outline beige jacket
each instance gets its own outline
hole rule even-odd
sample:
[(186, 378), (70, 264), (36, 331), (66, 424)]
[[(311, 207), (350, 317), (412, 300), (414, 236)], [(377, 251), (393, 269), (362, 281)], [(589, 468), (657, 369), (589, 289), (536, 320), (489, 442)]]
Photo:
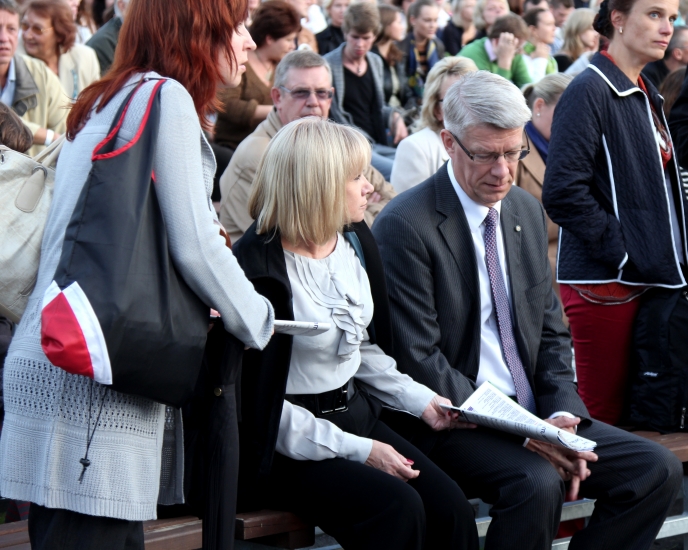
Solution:
[[(14, 56), (16, 76), (16, 87), (12, 107), (34, 135), (39, 128), (47, 128), (58, 134), (63, 134), (66, 129), (66, 120), (70, 103), (68, 102), (58, 78), (43, 62), (28, 56), (18, 54)], [(41, 145), (34, 145), (26, 152), (32, 157), (45, 148)]]
[(74, 44), (70, 50), (60, 55), (58, 66), (59, 79), (68, 99), (75, 100), (80, 92), (85, 88), (94, 82), (100, 79), (100, 66), (95, 51), (91, 48), (87, 46), (79, 44)]
[[(248, 212), (248, 201), (254, 176), (261, 158), (269, 143), (282, 126), (277, 112), (274, 108), (265, 120), (238, 146), (227, 168), (221, 177), (220, 182), (221, 197), (220, 221), (226, 229), (233, 243), (240, 238), (253, 222)], [(368, 225), (372, 226), (374, 219), (382, 209), (396, 194), (393, 188), (375, 168), (369, 166), (364, 174), (383, 199), (377, 203), (369, 203), (365, 215), (365, 220)]]
[[(531, 153), (519, 162), (516, 173), (515, 180), (516, 185), (522, 188), (535, 197), (538, 201), (542, 202), (542, 191), (545, 172), (545, 164), (536, 148), (531, 145)], [(556, 266), (559, 226), (550, 220), (547, 215), (548, 249), (548, 253), (553, 275), (553, 284), (558, 296), (559, 292), (559, 286), (556, 282)]]

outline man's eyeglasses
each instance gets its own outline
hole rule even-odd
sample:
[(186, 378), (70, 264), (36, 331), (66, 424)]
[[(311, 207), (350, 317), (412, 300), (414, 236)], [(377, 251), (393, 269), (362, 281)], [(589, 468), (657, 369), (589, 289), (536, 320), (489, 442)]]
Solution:
[(513, 163), (524, 159), (530, 152), (530, 142), (526, 133), (527, 148), (514, 151), (508, 151), (502, 154), (494, 153), (482, 153), (474, 154), (468, 151), (464, 145), (460, 141), (451, 131), (449, 132), (468, 157), (478, 164), (494, 164), (500, 157), (504, 156), (506, 162)]
[(313, 93), (318, 100), (325, 100), (333, 98), (333, 92), (331, 89), (327, 90), (321, 89), (317, 90), (303, 89), (299, 89), (291, 90), (282, 85), (278, 87), (291, 95), (293, 99), (298, 100), (307, 100)]
[(49, 27), (45, 28), (35, 24), (29, 24), (25, 22), (21, 22), (20, 26), (22, 31), (25, 33), (31, 30), (34, 35), (41, 36), (47, 31), (54, 27)]

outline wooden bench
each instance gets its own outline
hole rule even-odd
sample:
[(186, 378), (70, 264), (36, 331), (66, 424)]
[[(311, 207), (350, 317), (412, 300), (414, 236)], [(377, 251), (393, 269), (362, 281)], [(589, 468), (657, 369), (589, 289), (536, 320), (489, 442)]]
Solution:
[(243, 513), (237, 515), (235, 527), (235, 539), (254, 542), (274, 547), (292, 549), (307, 547), (315, 544), (315, 526), (305, 523), (293, 513), (269, 510), (262, 510), (257, 512)]
[[(195, 517), (184, 517), (180, 518), (168, 519), (144, 522), (145, 550), (199, 550), (202, 545), (202, 529), (201, 520)], [(27, 520), (0, 525), (0, 549), (7, 550), (30, 550)]]

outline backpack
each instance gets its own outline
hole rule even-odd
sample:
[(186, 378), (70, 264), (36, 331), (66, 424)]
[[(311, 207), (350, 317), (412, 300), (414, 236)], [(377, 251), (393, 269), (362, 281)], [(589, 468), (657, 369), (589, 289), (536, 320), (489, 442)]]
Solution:
[(36, 282), (39, 263), (42, 238), (52, 199), (55, 174), (54, 166), (66, 137), (62, 136), (34, 158), (0, 145), (0, 233), (3, 237), (0, 243), (0, 315), (4, 316), (16, 323), (20, 320)]
[(688, 286), (680, 289), (652, 288), (643, 296), (634, 327), (633, 355), (635, 372), (631, 379), (630, 402), (630, 421), (634, 426), (664, 433), (688, 430)]

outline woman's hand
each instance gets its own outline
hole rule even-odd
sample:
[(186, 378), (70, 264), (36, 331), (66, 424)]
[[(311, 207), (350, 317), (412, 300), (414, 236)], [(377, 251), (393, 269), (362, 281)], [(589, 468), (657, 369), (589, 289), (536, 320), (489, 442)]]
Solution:
[(467, 423), (461, 420), (458, 412), (442, 408), (442, 404), (451, 406), (452, 404), (450, 400), (436, 394), (423, 412), (421, 418), (424, 422), (430, 426), (433, 430), (438, 431), (446, 429), (460, 429), (473, 428), (477, 427), (475, 424)]
[(411, 468), (413, 461), (407, 459), (400, 454), (390, 445), (374, 440), (373, 441), (372, 449), (365, 464), (389, 474), (405, 482), (418, 476), (420, 472)]

